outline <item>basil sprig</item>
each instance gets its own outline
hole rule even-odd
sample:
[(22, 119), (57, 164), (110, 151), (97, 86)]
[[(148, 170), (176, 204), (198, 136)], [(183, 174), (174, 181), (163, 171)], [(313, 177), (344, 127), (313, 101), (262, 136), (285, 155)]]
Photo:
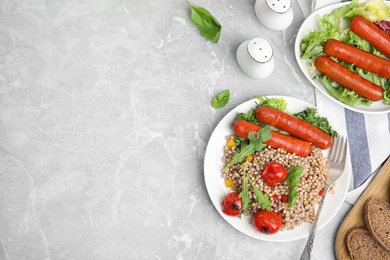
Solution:
[(187, 0), (188, 5), (191, 7), (191, 18), (197, 27), (201, 29), (203, 36), (209, 40), (214, 41), (212, 42), (217, 43), (220, 37), (221, 31), (221, 25), (216, 18), (211, 15), (210, 12), (205, 9), (201, 7), (192, 6)]
[(230, 93), (229, 89), (227, 90), (226, 90), (213, 99), (212, 107), (217, 108), (221, 108), (225, 106), (229, 101), (230, 97)]
[(291, 166), (288, 170), (287, 172), (287, 176), (284, 182), (288, 181), (291, 188), (289, 193), (288, 206), (286, 207), (290, 208), (295, 205), (297, 198), (297, 192), (295, 187), (298, 185), (301, 177), (302, 171), (303, 173), (304, 167), (302, 166)]

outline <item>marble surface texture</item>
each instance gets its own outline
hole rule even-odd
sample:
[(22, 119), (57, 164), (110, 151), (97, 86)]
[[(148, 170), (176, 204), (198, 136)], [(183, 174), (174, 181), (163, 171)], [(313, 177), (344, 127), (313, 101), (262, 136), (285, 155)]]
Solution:
[[(203, 161), (208, 140), (219, 121), (233, 108), (257, 95), (288, 95), (315, 104), (314, 89), (299, 70), (293, 54), (293, 47), (297, 32), (304, 19), (297, 3), (293, 1), (294, 21), (286, 31), (272, 31), (261, 24), (254, 13), (255, 0), (192, 0), (191, 4), (207, 8), (222, 23), (222, 33), (218, 45), (206, 40), (190, 19), (190, 8), (184, 0), (153, 1), (149, 0), (17, 0), (0, 0), (0, 259), (14, 260), (67, 259), (271, 259), (298, 259), (306, 241), (302, 239), (286, 243), (265, 242), (251, 238), (234, 229), (223, 220), (210, 201), (204, 181)], [(254, 80), (246, 76), (236, 63), (236, 50), (242, 42), (255, 37), (268, 39), (275, 51), (275, 69), (271, 76), (262, 80)], [(335, 259), (334, 245), (337, 228), (352, 206), (345, 202), (338, 214), (318, 235), (315, 246), (314, 259)], [(228, 106), (218, 110), (211, 107), (212, 98), (226, 89), (232, 91)]]

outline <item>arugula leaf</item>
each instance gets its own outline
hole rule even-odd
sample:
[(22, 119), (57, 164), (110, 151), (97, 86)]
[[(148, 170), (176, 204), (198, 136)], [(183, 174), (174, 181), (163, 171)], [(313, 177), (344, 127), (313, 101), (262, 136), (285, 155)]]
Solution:
[(297, 192), (295, 187), (291, 187), (289, 194), (288, 202), (288, 206), (286, 207), (290, 208), (295, 205), (297, 198)]
[(229, 101), (230, 97), (230, 93), (229, 89), (227, 90), (226, 90), (213, 99), (212, 107), (217, 108), (221, 108), (225, 106)]
[(303, 120), (313, 125), (322, 130), (328, 134), (333, 138), (339, 134), (334, 130), (332, 130), (332, 128), (329, 123), (328, 119), (324, 117), (317, 116), (317, 109), (315, 108), (307, 108), (307, 109), (301, 112), (293, 114), (294, 116)]
[(239, 195), (239, 198), (242, 198), (242, 202), (243, 206), (241, 211), (240, 212), (240, 218), (242, 213), (243, 214), (250, 206), (250, 203), (252, 203), (252, 201), (253, 200), (249, 199), (249, 195), (247, 185), (246, 178), (245, 174), (247, 165), (247, 161), (246, 160), (244, 167), (243, 176), (242, 191)]
[(220, 40), (219, 39), (221, 32), (221, 25), (215, 17), (210, 14), (210, 12), (205, 9), (201, 7), (192, 6), (187, 0), (187, 4), (191, 7), (191, 18), (192, 20), (198, 28), (200, 28), (202, 33), (204, 37), (213, 42), (216, 43)]
[(259, 189), (257, 187), (252, 181), (249, 177), (249, 180), (254, 190), (255, 194), (256, 195), (258, 199), (258, 203), (265, 209), (269, 211), (270, 211), (271, 202), (268, 196), (266, 195)]
[(260, 151), (266, 147), (267, 145), (263, 143), (267, 141), (270, 139), (271, 135), (271, 131), (269, 127), (265, 127), (263, 128), (257, 132), (257, 136), (256, 138), (252, 132), (248, 132), (249, 143), (247, 139), (245, 141), (241, 143), (241, 150), (240, 152), (236, 152), (233, 158), (224, 169), (223, 172), (225, 172), (228, 168), (236, 163), (241, 162), (248, 156), (252, 154), (256, 151)]

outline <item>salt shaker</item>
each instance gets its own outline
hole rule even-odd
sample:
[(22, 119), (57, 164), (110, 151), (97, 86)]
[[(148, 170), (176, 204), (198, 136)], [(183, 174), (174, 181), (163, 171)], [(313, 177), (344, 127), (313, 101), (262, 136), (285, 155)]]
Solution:
[(291, 24), (293, 19), (292, 0), (257, 0), (255, 6), (255, 11), (256, 15), (262, 24), (269, 28), (273, 30), (283, 30), (287, 28)]
[(255, 79), (263, 79), (269, 76), (272, 72), (274, 68), (274, 64), (273, 51), (272, 47), (268, 41), (262, 38), (253, 38), (255, 39), (245, 41), (238, 47), (236, 55), (238, 63), (242, 70), (249, 76)]

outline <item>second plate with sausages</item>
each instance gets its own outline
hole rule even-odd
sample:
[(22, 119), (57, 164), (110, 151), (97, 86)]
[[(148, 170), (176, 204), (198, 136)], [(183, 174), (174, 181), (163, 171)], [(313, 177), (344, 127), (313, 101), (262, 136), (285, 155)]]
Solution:
[[(313, 13), (304, 21), (299, 30), (297, 35), (295, 44), (294, 49), (296, 59), (299, 67), (305, 76), (313, 86), (319, 90), (327, 97), (334, 102), (344, 107), (353, 111), (362, 113), (371, 114), (379, 114), (386, 113), (390, 112), (390, 106), (385, 104), (381, 101), (374, 102), (369, 106), (360, 105), (358, 106), (350, 106), (343, 103), (339, 101), (333, 97), (328, 93), (323, 85), (319, 82), (313, 79), (314, 75), (310, 74), (307, 68), (306, 60), (300, 58), (301, 56), (300, 45), (303, 38), (315, 29), (319, 31), (318, 15), (322, 17), (326, 14), (330, 14), (334, 10), (346, 5), (351, 2), (342, 3), (333, 5), (322, 8)], [(343, 29), (347, 28), (349, 25), (344, 19), (340, 19), (341, 21), (340, 27)], [(319, 72), (317, 71), (314, 73), (319, 74)], [(360, 2), (361, 5), (364, 2)]]

